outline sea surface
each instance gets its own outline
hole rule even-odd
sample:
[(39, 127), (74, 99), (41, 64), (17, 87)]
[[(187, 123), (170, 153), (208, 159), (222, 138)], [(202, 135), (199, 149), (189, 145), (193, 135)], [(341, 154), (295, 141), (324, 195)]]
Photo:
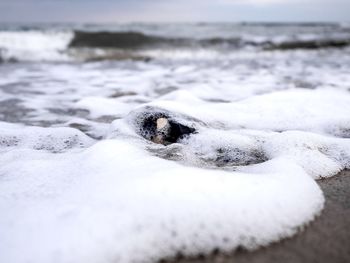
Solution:
[(294, 235), (322, 213), (325, 198), (315, 180), (332, 176), (350, 167), (350, 24), (342, 23), (295, 24), (257, 23), (139, 24), (0, 24), (0, 262), (36, 262), (134, 263), (153, 262), (182, 255), (189, 257), (209, 254), (216, 251), (231, 252), (239, 248), (252, 250)]

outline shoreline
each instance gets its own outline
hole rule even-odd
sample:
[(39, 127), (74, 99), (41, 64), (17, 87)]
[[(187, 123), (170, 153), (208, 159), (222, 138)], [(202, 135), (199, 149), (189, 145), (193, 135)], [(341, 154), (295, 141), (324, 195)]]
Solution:
[(325, 206), (321, 214), (303, 230), (294, 236), (269, 245), (269, 246), (260, 248), (254, 251), (239, 250), (230, 254), (225, 254), (219, 253), (206, 257), (202, 257), (190, 259), (178, 259), (171, 262), (180, 263), (257, 263), (262, 263), (279, 262), (290, 263), (294, 262), (341, 263), (345, 263), (350, 261), (350, 170), (344, 170), (333, 177), (317, 180), (325, 196)]

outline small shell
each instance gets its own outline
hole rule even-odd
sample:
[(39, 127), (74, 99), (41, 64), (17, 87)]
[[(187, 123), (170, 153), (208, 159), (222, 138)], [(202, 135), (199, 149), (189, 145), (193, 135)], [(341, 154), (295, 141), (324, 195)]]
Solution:
[(156, 122), (157, 130), (160, 130), (166, 127), (169, 123), (167, 119), (165, 118), (158, 118)]

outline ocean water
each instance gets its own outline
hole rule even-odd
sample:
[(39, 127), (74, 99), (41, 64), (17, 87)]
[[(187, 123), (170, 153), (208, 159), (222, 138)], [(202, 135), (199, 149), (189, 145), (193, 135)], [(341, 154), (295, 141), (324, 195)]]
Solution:
[(128, 263), (155, 262), (181, 254), (185, 256), (207, 255), (214, 251), (231, 252), (238, 248), (255, 249), (291, 236), (304, 228), (322, 212), (324, 197), (315, 180), (335, 175), (350, 165), (350, 25), (343, 24), (201, 24), (48, 25), (0, 25), (0, 262), (113, 262)]

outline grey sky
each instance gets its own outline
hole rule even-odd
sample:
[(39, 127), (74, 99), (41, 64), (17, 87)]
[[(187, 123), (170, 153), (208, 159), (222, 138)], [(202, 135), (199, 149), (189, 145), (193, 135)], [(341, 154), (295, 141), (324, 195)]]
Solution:
[(309, 22), (318, 21), (350, 21), (350, 0), (98, 0), (0, 0), (0, 22), (121, 22), (164, 22), (225, 21), (284, 21), (288, 22), (297, 21)]

